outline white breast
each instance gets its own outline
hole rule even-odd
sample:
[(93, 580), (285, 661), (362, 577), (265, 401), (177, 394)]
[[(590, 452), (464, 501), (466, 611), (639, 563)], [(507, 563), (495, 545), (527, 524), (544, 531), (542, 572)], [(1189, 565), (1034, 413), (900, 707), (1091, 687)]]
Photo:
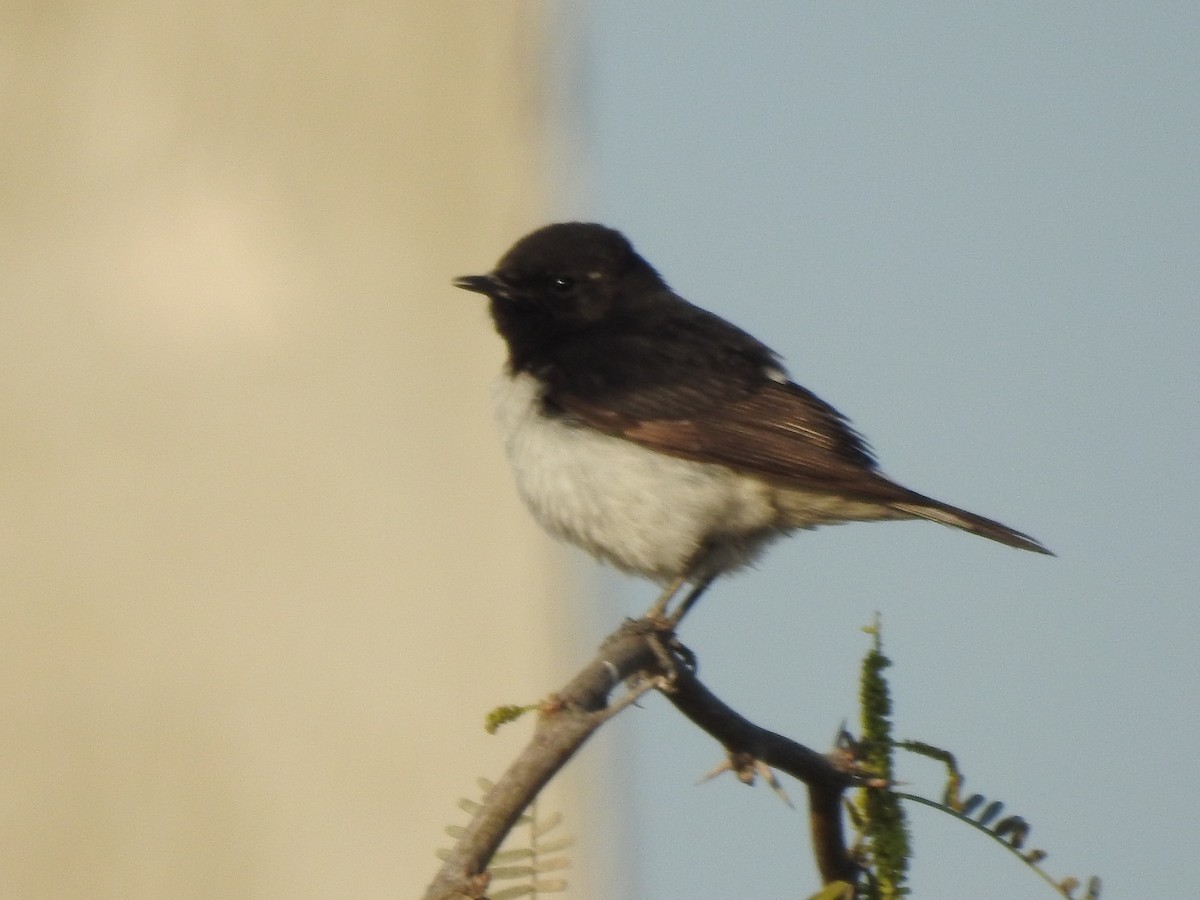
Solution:
[(723, 572), (745, 564), (771, 539), (779, 534), (780, 513), (772, 499), (773, 491), (761, 483), (726, 468), (674, 458), (541, 412), (538, 382), (529, 375), (501, 376), (494, 390), (495, 414), (521, 496), (543, 528), (624, 569), (665, 582), (679, 576), (702, 547), (714, 546), (718, 555), (708, 567)]

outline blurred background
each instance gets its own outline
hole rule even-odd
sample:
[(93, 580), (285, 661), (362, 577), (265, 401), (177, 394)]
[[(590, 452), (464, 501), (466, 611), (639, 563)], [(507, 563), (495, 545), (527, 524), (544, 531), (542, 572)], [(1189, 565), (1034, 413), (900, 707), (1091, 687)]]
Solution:
[[(1054, 875), (1103, 875), (1108, 896), (1182, 896), (1194, 829), (1185, 750), (1200, 739), (1196, 543), (1200, 197), (1200, 11), (1188, 4), (1095, 3), (1085, 8), (758, 4), (545, 3), (454, 0), (436, 5), (12, 3), (3, 10), (0, 172), (0, 536), (0, 897), (381, 897), (419, 894), (477, 776), (497, 777), (529, 733), (528, 721), (487, 737), (481, 719), (493, 705), (533, 701), (558, 685), (623, 616), (641, 613), (654, 592), (544, 538), (517, 503), (490, 419), (489, 388), (503, 357), (481, 302), (448, 286), (453, 276), (486, 270), (519, 235), (551, 219), (595, 219), (622, 229), (679, 292), (770, 341), (801, 382), (850, 415), (898, 481), (1034, 534), (1060, 555), (1044, 559), (921, 523), (823, 529), (777, 546), (758, 570), (715, 586), (685, 630), (707, 685), (758, 723), (822, 749), (854, 709), (864, 625), (881, 612), (900, 735), (953, 749), (975, 789), (1026, 817)], [(694, 788), (721, 751), (654, 697), (615, 720), (562, 775), (548, 801), (575, 835), (570, 897), (806, 896), (816, 887), (803, 814), (728, 778)], [(913, 810), (915, 897), (1045, 897), (1049, 889), (985, 838), (928, 810)], [(937, 792), (938, 769), (914, 760), (902, 774), (913, 788)]]
[(4, 77), (0, 388), (4, 444), (0, 652), (0, 897), (414, 897), (435, 872), (443, 827), (466, 819), (456, 802), (513, 755), (513, 740), (484, 735), (483, 716), (494, 705), (538, 699), (565, 673), (569, 582), (515, 498), (491, 425), (488, 387), (503, 358), (482, 304), (449, 286), (450, 278), (488, 266), (508, 239), (546, 220), (557, 99), (543, 77), (555, 12), (538, 4), (278, 4), (10, 3), (0, 35)]

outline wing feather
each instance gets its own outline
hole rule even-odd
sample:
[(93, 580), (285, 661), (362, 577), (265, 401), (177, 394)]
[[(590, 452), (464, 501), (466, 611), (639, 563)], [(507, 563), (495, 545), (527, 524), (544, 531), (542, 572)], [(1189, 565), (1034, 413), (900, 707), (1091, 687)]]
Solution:
[(647, 417), (644, 397), (635, 413), (608, 402), (604, 407), (578, 396), (561, 395), (555, 399), (564, 412), (596, 428), (663, 453), (721, 465), (800, 487), (884, 501), (910, 499), (916, 496), (876, 473), (876, 461), (864, 440), (835, 409), (795, 383), (766, 380), (738, 395), (715, 399), (685, 417)]

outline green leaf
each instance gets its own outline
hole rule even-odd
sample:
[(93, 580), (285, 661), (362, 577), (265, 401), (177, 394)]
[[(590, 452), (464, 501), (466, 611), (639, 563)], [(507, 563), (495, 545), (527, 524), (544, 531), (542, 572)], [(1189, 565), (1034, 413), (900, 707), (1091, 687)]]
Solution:
[(958, 810), (963, 816), (970, 817), (974, 810), (978, 808), (985, 803), (986, 799), (983, 795), (976, 793), (970, 796), (966, 801), (962, 803), (961, 808)]
[(1003, 811), (1004, 805), (1001, 801), (992, 801), (983, 811), (978, 818), (978, 822), (982, 825), (986, 825), (997, 817)]
[(535, 840), (556, 827), (563, 821), (563, 817), (562, 813), (557, 811), (543, 819), (534, 823), (532, 829), (532, 835)]
[(824, 886), (822, 890), (808, 898), (808, 900), (852, 900), (854, 893), (854, 885), (843, 881), (835, 881)]
[(998, 837), (1006, 840), (1015, 849), (1021, 849), (1030, 830), (1029, 824), (1021, 816), (1009, 816), (997, 823), (993, 829), (994, 834)]
[(571, 836), (565, 836), (548, 841), (538, 843), (537, 848), (539, 853), (554, 853), (559, 852), (573, 846), (575, 842), (575, 838)]
[(494, 734), (501, 726), (517, 720), (526, 713), (537, 708), (536, 704), (523, 706), (511, 705), (499, 706), (490, 711), (485, 718), (485, 730), (490, 734)]
[(500, 891), (488, 893), (489, 900), (513, 900), (515, 898), (532, 895), (535, 891), (535, 887), (530, 884), (525, 884), (506, 888)]
[(517, 848), (500, 851), (494, 854), (490, 864), (505, 864), (515, 862), (519, 860), (527, 860), (534, 856), (534, 851), (529, 848)]
[(515, 866), (489, 867), (488, 871), (493, 880), (505, 880), (519, 878), (531, 878), (535, 873), (534, 867), (525, 865), (527, 866)]

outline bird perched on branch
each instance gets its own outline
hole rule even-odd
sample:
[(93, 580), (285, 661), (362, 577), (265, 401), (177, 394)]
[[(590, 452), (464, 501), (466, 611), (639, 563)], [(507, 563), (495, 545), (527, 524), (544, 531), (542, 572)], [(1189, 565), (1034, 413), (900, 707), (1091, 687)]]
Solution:
[(675, 614), (680, 617), (716, 577), (747, 565), (772, 541), (794, 530), (853, 521), (926, 519), (1036, 553), (1050, 553), (1039, 541), (997, 522), (912, 491), (882, 476), (868, 446), (837, 410), (789, 379), (776, 354), (754, 336), (679, 297), (619, 232), (597, 224), (565, 223), (546, 226), (520, 239), (489, 274), (458, 278), (455, 286), (488, 296), (495, 326), (508, 347), (508, 358), (495, 392), (496, 415), (520, 495), (543, 528), (620, 568), (666, 585), (655, 610), (662, 614), (673, 597), (688, 589)]

